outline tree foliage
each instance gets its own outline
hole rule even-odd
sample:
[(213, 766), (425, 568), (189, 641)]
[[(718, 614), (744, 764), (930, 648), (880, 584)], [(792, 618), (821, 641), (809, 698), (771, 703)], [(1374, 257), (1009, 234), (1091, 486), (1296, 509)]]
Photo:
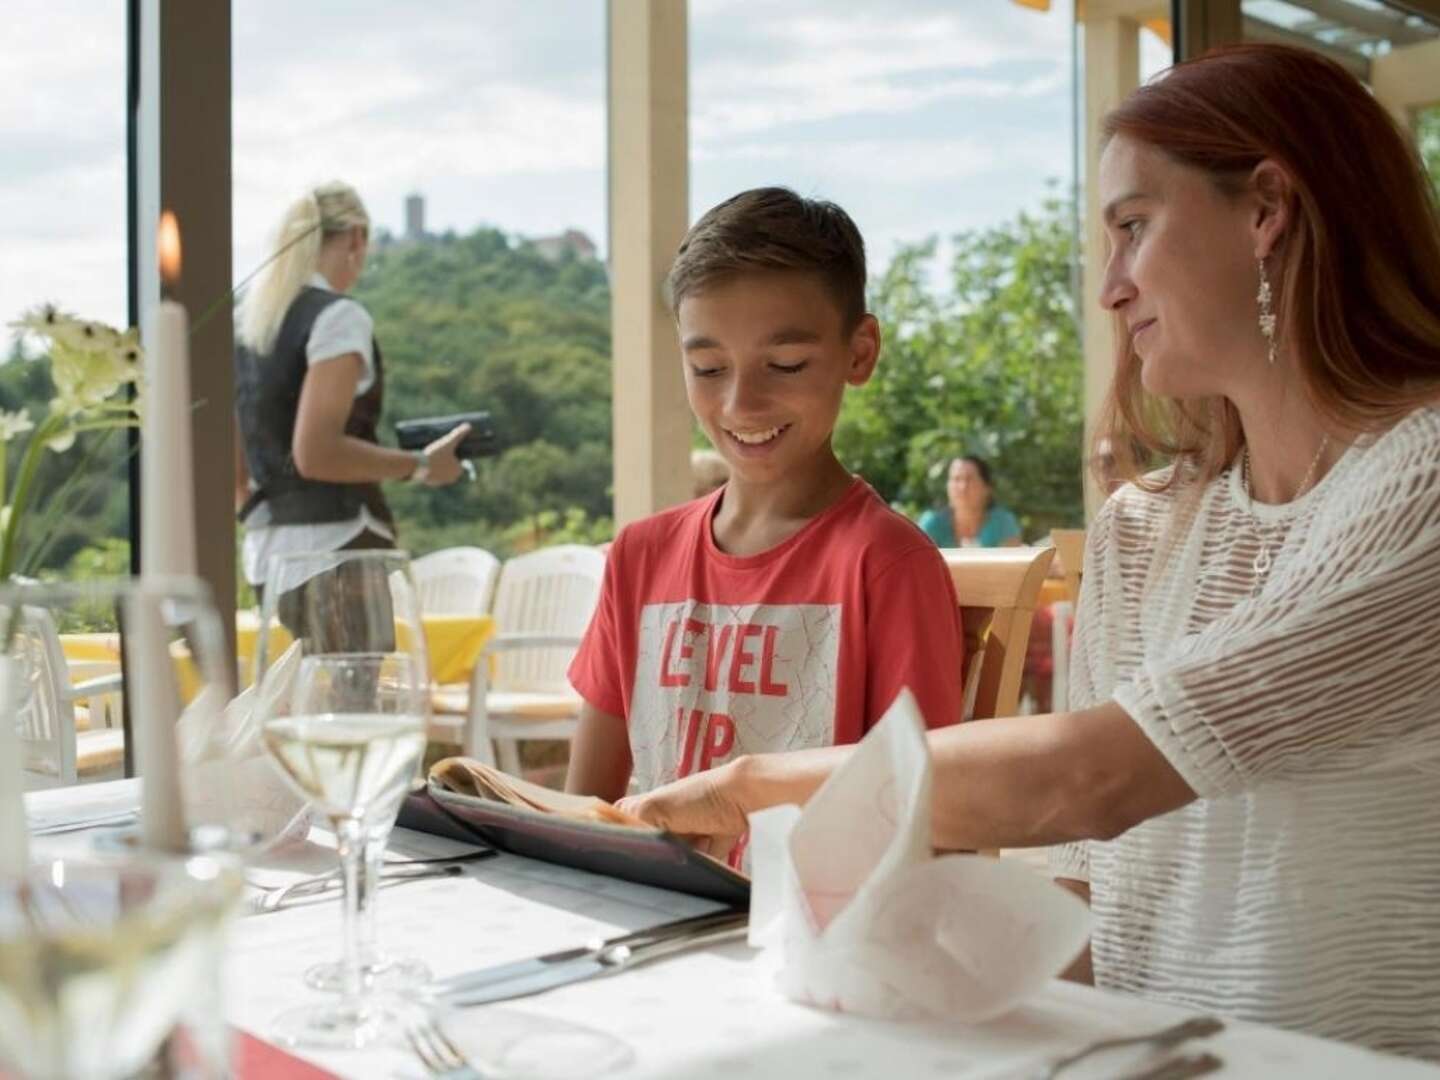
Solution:
[(997, 499), (1018, 513), (1027, 538), (1044, 535), (1051, 527), (1079, 524), (1084, 516), (1081, 471), (1083, 369), (1072, 287), (1072, 236), (1068, 205), (1050, 198), (1034, 213), (1023, 213), (1010, 222), (955, 236), (950, 264), (941, 270), (935, 239), (904, 248), (874, 283), (872, 303), (887, 340), (872, 382), (848, 397), (836, 435), (837, 453), (893, 503), (911, 513), (942, 502), (947, 461), (959, 454), (975, 452), (989, 461), (996, 476)]

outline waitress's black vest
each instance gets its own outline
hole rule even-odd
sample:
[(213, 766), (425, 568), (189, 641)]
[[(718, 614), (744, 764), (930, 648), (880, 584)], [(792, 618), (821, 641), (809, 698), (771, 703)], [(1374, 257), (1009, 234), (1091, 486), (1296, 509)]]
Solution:
[[(393, 517), (377, 483), (343, 484), (308, 479), (300, 475), (294, 464), (292, 446), (301, 389), (308, 367), (306, 347), (314, 324), (323, 310), (343, 296), (307, 285), (290, 305), (270, 353), (260, 357), (244, 345), (237, 348), (235, 367), (236, 408), (249, 473), (258, 490), (240, 511), (241, 521), (263, 500), (274, 524), (306, 524), (345, 521), (356, 518), (362, 506), (382, 522), (393, 525)], [(344, 434), (378, 444), (377, 430), (383, 399), (383, 370), (379, 345), (373, 341), (374, 379), (368, 391), (354, 400)]]

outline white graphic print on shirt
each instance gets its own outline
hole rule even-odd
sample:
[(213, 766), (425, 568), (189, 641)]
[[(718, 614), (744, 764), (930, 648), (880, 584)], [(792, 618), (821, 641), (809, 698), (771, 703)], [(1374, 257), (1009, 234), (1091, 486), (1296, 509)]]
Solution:
[(839, 605), (716, 605), (688, 602), (645, 605), (641, 614), (629, 731), (635, 780), (644, 791), (743, 754), (825, 746), (833, 743), (841, 613)]

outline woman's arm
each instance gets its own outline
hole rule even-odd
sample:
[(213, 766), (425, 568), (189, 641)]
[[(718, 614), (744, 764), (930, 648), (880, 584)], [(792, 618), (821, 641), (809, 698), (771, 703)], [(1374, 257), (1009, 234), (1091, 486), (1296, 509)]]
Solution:
[[(291, 450), (297, 469), (307, 479), (336, 483), (367, 483), (408, 478), (418, 466), (414, 453), (380, 446), (345, 434), (345, 426), (351, 413), (364, 362), (359, 353), (351, 353), (310, 364), (302, 384)], [(453, 452), (471, 428), (463, 424), (428, 446), (424, 451), (429, 461), (425, 484), (438, 487), (458, 479), (462, 466)]]
[[(927, 733), (934, 767), (933, 845), (948, 850), (1040, 846), (1080, 839), (1111, 839), (1144, 820), (1187, 805), (1196, 795), (1128, 715), (1113, 702), (1081, 712), (975, 721)], [(683, 835), (734, 836), (743, 831), (747, 813), (781, 803), (804, 803), (854, 748), (837, 747), (748, 757), (624, 801), (627, 811)]]
[(249, 475), (245, 455), (243, 437), (237, 422), (234, 431), (234, 504), (237, 514), (249, 499)]

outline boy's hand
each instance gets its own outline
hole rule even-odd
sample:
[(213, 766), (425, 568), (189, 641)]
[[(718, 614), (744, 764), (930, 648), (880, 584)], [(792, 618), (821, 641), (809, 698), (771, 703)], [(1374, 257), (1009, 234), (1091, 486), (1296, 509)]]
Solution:
[(739, 838), (748, 829), (747, 812), (739, 795), (738, 761), (689, 776), (644, 794), (625, 798), (617, 804), (620, 809), (642, 820), (678, 835), (703, 852), (723, 861), (727, 858)]

